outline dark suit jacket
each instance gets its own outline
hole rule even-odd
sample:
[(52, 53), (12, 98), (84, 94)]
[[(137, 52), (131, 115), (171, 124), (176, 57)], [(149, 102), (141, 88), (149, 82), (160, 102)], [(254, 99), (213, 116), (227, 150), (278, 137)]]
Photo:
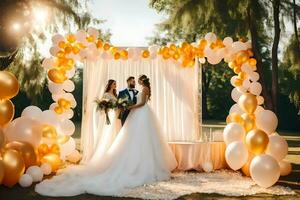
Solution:
[[(127, 88), (119, 92), (118, 96), (118, 100), (120, 98), (126, 98), (126, 96), (129, 100), (129, 103), (133, 105), (137, 103), (137, 99), (136, 94), (137, 96), (138, 92), (136, 89), (134, 92), (133, 100), (131, 97), (128, 89)], [(130, 112), (130, 110), (125, 110), (127, 111), (123, 111), (120, 115), (120, 117), (122, 125), (124, 125), (125, 122)]]

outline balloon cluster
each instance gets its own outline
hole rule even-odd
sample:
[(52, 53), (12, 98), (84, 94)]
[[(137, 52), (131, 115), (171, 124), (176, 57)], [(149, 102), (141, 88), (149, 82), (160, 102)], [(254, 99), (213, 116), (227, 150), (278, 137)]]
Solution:
[[(266, 110), (261, 106), (265, 100), (260, 95), (262, 91), (262, 86), (258, 81), (260, 76), (256, 71), (256, 61), (253, 57), (253, 53), (251, 50), (251, 43), (241, 41), (233, 42), (232, 38), (228, 37), (221, 41), (212, 33), (205, 35), (206, 43), (201, 40), (202, 44), (207, 43), (204, 49), (204, 55), (209, 63), (216, 64), (220, 62), (223, 58), (236, 75), (231, 78), (231, 83), (234, 87), (231, 94), (232, 99), (236, 102), (231, 108), (228, 116), (226, 120), (227, 124), (223, 132), (223, 137), (226, 144), (227, 145), (225, 155), (226, 160), (230, 168), (237, 170), (241, 169), (244, 174), (251, 177), (257, 184), (263, 187), (269, 187), (276, 183), (280, 176), (289, 174), (291, 171), (291, 164), (284, 160), (288, 152), (288, 146), (286, 140), (275, 132), (278, 124), (278, 120), (275, 114), (271, 110)], [(204, 63), (206, 60), (200, 57), (200, 62)]]

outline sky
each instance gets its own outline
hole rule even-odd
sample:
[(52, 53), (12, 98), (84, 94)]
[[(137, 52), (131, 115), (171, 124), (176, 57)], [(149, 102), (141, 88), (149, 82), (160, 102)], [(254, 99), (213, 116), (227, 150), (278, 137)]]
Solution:
[(149, 46), (146, 38), (152, 36), (155, 29), (155, 25), (162, 21), (164, 19), (162, 15), (157, 13), (154, 9), (151, 9), (148, 5), (150, 0), (93, 0), (91, 4), (89, 9), (92, 13), (94, 17), (101, 19), (107, 20), (104, 25), (101, 25), (100, 28), (110, 29), (111, 34), (112, 32), (111, 43), (115, 46), (127, 46), (125, 47), (134, 46), (138, 47), (145, 46)]

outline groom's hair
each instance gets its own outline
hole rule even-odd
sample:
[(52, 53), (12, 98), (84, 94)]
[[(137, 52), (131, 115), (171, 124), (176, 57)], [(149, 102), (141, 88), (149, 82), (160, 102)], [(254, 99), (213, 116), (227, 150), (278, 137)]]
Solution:
[(127, 82), (131, 81), (132, 80), (136, 78), (132, 76), (131, 76), (127, 78)]

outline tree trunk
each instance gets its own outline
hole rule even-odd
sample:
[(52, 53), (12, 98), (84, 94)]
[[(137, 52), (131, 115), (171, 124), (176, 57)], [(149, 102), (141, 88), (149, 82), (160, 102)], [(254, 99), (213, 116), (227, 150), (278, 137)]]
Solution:
[(280, 0), (273, 0), (273, 10), (274, 30), (274, 39), (272, 49), (272, 93), (273, 107), (275, 112), (277, 112), (277, 108), (278, 88), (278, 48), (280, 37), (280, 24), (279, 20), (280, 6)]
[(202, 113), (203, 119), (207, 119), (209, 117), (208, 113), (207, 102), (207, 88), (208, 90), (206, 75), (205, 64), (203, 64), (201, 68), (202, 72), (201, 74), (202, 82)]
[(297, 41), (299, 41), (299, 37), (297, 27), (297, 23), (296, 8), (296, 4), (295, 0), (293, 0), (293, 21), (295, 36)]
[(248, 18), (248, 24), (250, 31), (251, 36), (252, 50), (254, 54), (254, 56), (257, 62), (257, 71), (260, 77), (259, 81), (262, 86), (262, 95), (264, 99), (264, 104), (266, 109), (273, 110), (273, 104), (272, 99), (268, 91), (264, 78), (262, 62), (262, 59), (259, 47), (258, 40), (259, 40), (258, 33), (256, 25), (257, 22), (255, 18), (255, 9), (252, 4), (254, 3), (251, 0), (250, 2), (247, 10)]

